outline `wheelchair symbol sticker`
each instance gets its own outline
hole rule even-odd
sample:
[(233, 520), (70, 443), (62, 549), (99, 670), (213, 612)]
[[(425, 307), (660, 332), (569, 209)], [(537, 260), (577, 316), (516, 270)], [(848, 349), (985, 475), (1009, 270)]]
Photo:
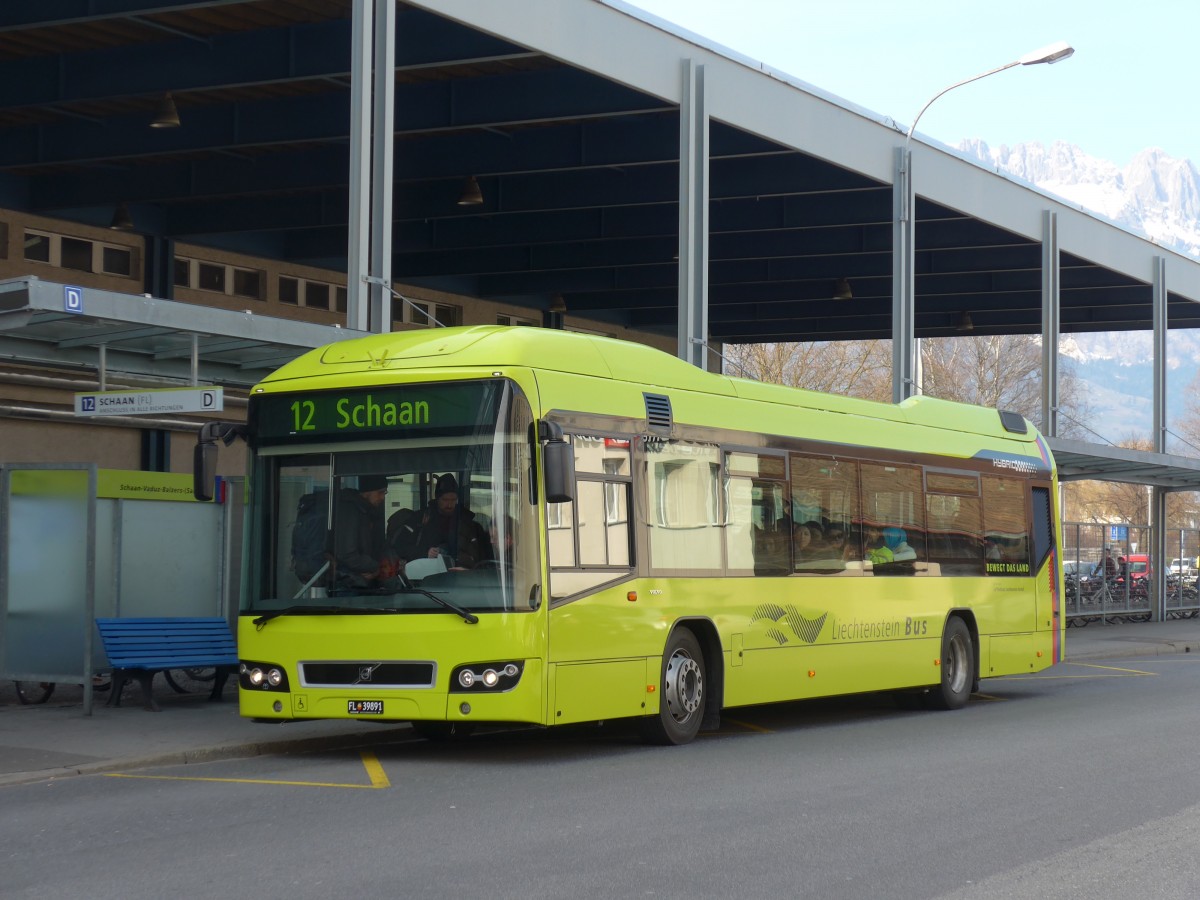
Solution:
[(68, 313), (82, 314), (84, 310), (83, 307), (83, 288), (76, 286), (70, 286), (64, 285), (64, 311)]

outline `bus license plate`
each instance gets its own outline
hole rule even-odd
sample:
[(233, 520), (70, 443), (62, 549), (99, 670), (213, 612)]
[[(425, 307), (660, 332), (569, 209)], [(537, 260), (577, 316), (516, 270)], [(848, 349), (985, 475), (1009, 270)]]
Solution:
[(348, 700), (348, 714), (353, 715), (381, 715), (384, 711), (384, 702), (380, 700)]

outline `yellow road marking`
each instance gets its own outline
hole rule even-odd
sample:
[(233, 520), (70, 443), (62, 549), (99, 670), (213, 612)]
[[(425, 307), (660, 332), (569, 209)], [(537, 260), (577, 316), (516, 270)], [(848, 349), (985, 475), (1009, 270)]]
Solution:
[(1051, 674), (1041, 673), (1034, 675), (1010, 676), (995, 676), (988, 680), (1001, 681), (1028, 680), (1072, 680), (1142, 676), (1157, 676), (1158, 673), (1126, 668), (1074, 662), (1065, 662), (1061, 665), (1070, 665), (1094, 669), (1102, 670), (1102, 673), (1090, 674)]
[(361, 753), (362, 760), (367, 772), (373, 787), (379, 789), (390, 787), (390, 782), (375, 755), (370, 751), (363, 750)]
[(985, 701), (994, 702), (1006, 702), (1006, 698), (998, 697), (980, 692), (976, 692), (971, 695), (972, 699), (976, 699), (977, 698)]
[(1156, 675), (1156, 673), (1120, 667), (1097, 665), (1099, 664), (1072, 663), (1068, 662), (1069, 665), (1078, 665), (1087, 668), (1091, 668), (1135, 675)]
[(390, 787), (390, 782), (374, 754), (369, 751), (361, 751), (361, 757), (371, 783), (367, 785), (361, 784), (333, 783), (264, 779), (228, 778), (189, 776), (141, 775), (122, 773), (102, 773), (107, 777), (136, 779), (247, 784), (261, 784), (291, 786), (346, 788), (347, 789), (382, 789)]
[(745, 722), (729, 718), (725, 718), (724, 721), (748, 730), (764, 734), (770, 734), (774, 733), (772, 730)]

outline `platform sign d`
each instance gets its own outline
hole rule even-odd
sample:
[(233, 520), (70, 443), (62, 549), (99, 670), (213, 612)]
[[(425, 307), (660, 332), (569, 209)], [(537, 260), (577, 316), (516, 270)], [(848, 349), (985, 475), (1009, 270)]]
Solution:
[(64, 285), (63, 289), (64, 291), (63, 306), (64, 312), (76, 314), (82, 314), (84, 311), (83, 296), (83, 288), (76, 286)]

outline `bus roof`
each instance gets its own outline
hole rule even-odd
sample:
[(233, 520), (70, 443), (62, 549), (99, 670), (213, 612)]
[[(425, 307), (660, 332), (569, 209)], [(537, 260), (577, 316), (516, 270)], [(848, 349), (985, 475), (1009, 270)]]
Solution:
[(288, 390), (293, 379), (377, 375), (382, 382), (390, 371), (449, 369), (462, 370), (518, 367), (634, 383), (645, 389), (678, 390), (818, 410), (1021, 441), (1034, 441), (1038, 433), (1025, 419), (1025, 433), (1016, 433), (1006, 428), (996, 410), (916, 395), (897, 405), (770, 384), (703, 371), (689, 363), (653, 347), (600, 336), (545, 328), (484, 325), (391, 332), (340, 342), (308, 352), (265, 378), (259, 387), (267, 391)]

